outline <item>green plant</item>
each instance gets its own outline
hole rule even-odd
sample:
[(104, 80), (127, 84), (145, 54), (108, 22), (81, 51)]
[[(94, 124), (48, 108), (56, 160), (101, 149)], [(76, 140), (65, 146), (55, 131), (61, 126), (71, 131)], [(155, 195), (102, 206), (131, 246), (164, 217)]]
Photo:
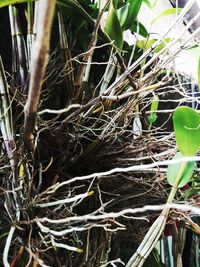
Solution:
[[(134, 218), (125, 215), (139, 213), (138, 202), (142, 206), (166, 201), (166, 183), (161, 178), (162, 174), (157, 166), (157, 158), (164, 156), (163, 147), (171, 147), (158, 138), (151, 126), (156, 121), (159, 110), (159, 101), (157, 97), (152, 100), (149, 121), (149, 129), (143, 129), (145, 99), (157, 94), (160, 88), (167, 91), (170, 80), (167, 76), (159, 81), (160, 73), (166, 73), (167, 64), (180, 50), (179, 42), (184, 34), (185, 30), (174, 39), (168, 38), (167, 34), (182, 18), (191, 6), (191, 2), (182, 10), (173, 23), (160, 38), (151, 38), (150, 32), (138, 19), (143, 3), (151, 10), (154, 5), (147, 0), (107, 1), (69, 0), (7, 1), (1, 0), (0, 7), (15, 4), (9, 7), (9, 16), (12, 33), (12, 72), (8, 76), (0, 60), (1, 119), (2, 146), (0, 157), (0, 199), (1, 221), (0, 230), (2, 265), (7, 266), (93, 266), (97, 267), (123, 263), (129, 260), (132, 248), (136, 246), (148, 227), (148, 218), (142, 217), (137, 227), (138, 216)], [(198, 148), (198, 140), (192, 140), (192, 145), (187, 152), (180, 142), (184, 134), (189, 134), (199, 127), (190, 123), (190, 116), (197, 118), (192, 112), (182, 108), (175, 110), (174, 119), (176, 138), (180, 150), (173, 160), (182, 160)], [(161, 258), (153, 247), (163, 230), (170, 210), (166, 208), (155, 222), (143, 242), (141, 262), (134, 264), (138, 267), (151, 252), (147, 264), (162, 266)], [(178, 188), (190, 181), (195, 167), (195, 162), (183, 162), (168, 166), (168, 180), (173, 189), (168, 198), (168, 205), (172, 202)], [(135, 43), (131, 47), (125, 40), (123, 34), (128, 29), (135, 35)], [(174, 54), (167, 53), (172, 45), (179, 45)], [(183, 116), (188, 127), (184, 128), (178, 122)], [(172, 14), (167, 11), (161, 15)], [(7, 54), (1, 56), (6, 60)], [(159, 189), (156, 185), (158, 179)]]
[[(190, 161), (184, 160), (184, 157), (189, 156), (194, 156), (200, 148), (200, 138), (199, 131), (200, 119), (200, 115), (196, 111), (191, 108), (182, 106), (183, 107), (179, 107), (174, 111), (173, 118), (174, 129), (176, 142), (178, 147), (181, 152), (176, 153), (172, 160), (172, 164), (169, 164), (167, 172), (167, 178), (168, 182), (172, 187), (167, 200), (167, 204), (172, 203), (176, 194), (178, 188), (183, 186), (190, 182), (192, 176), (195, 168), (195, 161)], [(153, 224), (146, 235), (136, 252), (130, 260), (127, 266), (135, 267), (138, 266), (142, 266), (145, 261), (147, 257), (155, 246), (159, 239), (165, 227), (166, 222), (169, 214), (170, 208), (166, 207), (159, 216)], [(181, 161), (177, 163), (173, 163), (173, 161), (181, 158)]]

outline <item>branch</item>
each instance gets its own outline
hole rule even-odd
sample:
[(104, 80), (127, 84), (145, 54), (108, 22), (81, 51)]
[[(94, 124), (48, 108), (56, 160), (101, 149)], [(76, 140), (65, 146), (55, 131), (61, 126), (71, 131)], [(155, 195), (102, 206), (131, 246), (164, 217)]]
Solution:
[(126, 167), (117, 167), (107, 171), (94, 173), (88, 175), (82, 176), (78, 176), (70, 179), (61, 183), (57, 183), (54, 185), (50, 187), (45, 191), (47, 194), (51, 194), (58, 190), (60, 187), (65, 186), (78, 181), (83, 181), (99, 177), (103, 177), (111, 175), (117, 173), (137, 172), (138, 172), (151, 168), (158, 168), (161, 166), (167, 166), (170, 164), (175, 164), (183, 162), (192, 161), (200, 161), (200, 157), (198, 156), (194, 156), (196, 157), (185, 157), (181, 159), (173, 160), (168, 160), (155, 162), (148, 164), (141, 165), (137, 165)]
[(31, 60), (30, 73), (30, 79), (28, 97), (24, 110), (25, 115), (24, 130), (24, 141), (26, 146), (29, 150), (33, 151), (33, 145), (34, 137), (33, 135), (36, 122), (36, 118), (37, 110), (39, 102), (41, 89), (47, 63), (48, 62), (49, 48), (51, 29), (54, 13), (55, 8), (56, 0), (39, 0), (38, 4), (39, 4), (38, 14), (37, 21), (37, 32), (36, 39), (34, 44), (32, 56)]
[(10, 267), (10, 264), (8, 262), (8, 254), (11, 244), (11, 243), (15, 229), (15, 226), (11, 226), (6, 242), (4, 249), (3, 256), (3, 263), (5, 267)]
[[(140, 213), (144, 213), (148, 211), (157, 211), (165, 209), (175, 209), (184, 211), (199, 215), (200, 215), (200, 208), (186, 204), (182, 204), (166, 203), (168, 204), (154, 205), (147, 205), (143, 207), (139, 208), (130, 208), (122, 210), (118, 212), (113, 212), (100, 214), (96, 215), (90, 214), (79, 216), (68, 217), (60, 219), (52, 219), (45, 217), (40, 218), (36, 218), (32, 220), (26, 221), (21, 221), (17, 222), (21, 225), (24, 224), (28, 225), (34, 223), (47, 223), (52, 224), (55, 226), (57, 224), (64, 224), (73, 222), (76, 223), (85, 223), (88, 221), (95, 221), (113, 219), (121, 217), (123, 217), (126, 215), (136, 214)], [(131, 217), (128, 218), (131, 219)], [(135, 217), (132, 218), (135, 219)]]

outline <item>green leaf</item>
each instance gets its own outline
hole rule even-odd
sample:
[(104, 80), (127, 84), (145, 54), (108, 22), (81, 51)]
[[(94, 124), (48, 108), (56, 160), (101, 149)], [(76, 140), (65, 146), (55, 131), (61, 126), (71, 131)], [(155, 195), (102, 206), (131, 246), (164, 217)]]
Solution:
[(147, 30), (144, 26), (144, 25), (139, 22), (139, 24), (136, 20), (131, 26), (130, 28), (131, 32), (136, 33), (137, 31), (137, 24), (139, 27), (139, 34), (144, 37), (146, 38), (150, 35), (149, 34)]
[(150, 108), (151, 112), (151, 114), (152, 115), (148, 116), (148, 120), (149, 124), (153, 124), (157, 119), (157, 115), (156, 112), (158, 109), (159, 100), (158, 96), (154, 96), (154, 97), (151, 102), (151, 110)]
[(27, 2), (27, 0), (0, 0), (0, 8), (3, 7), (10, 5), (12, 5), (20, 3)]
[(112, 2), (111, 1), (108, 13), (108, 15), (106, 23), (106, 32), (111, 39), (112, 41), (113, 39), (115, 44), (118, 48), (122, 48), (123, 44), (123, 40), (122, 31), (119, 20), (118, 21), (117, 13), (114, 7)]
[(119, 2), (118, 0), (112, 0), (112, 3), (115, 10), (117, 10)]
[(175, 134), (176, 142), (179, 149), (183, 156), (194, 156), (197, 152), (200, 146), (200, 115), (193, 109), (186, 106), (182, 106), (177, 108), (174, 112), (173, 117), (173, 122)]
[(121, 26), (123, 26), (126, 20), (128, 12), (129, 7), (129, 3), (126, 4), (117, 10), (117, 15)]
[(200, 89), (200, 57), (199, 55), (198, 66), (198, 86)]
[(156, 8), (157, 3), (158, 5), (159, 0), (154, 0), (152, 4), (153, 9), (155, 6)]
[(179, 12), (183, 9), (181, 8), (168, 8), (170, 9), (166, 9), (163, 11), (151, 21), (151, 24), (153, 24), (161, 18), (165, 16), (172, 15), (172, 14), (181, 13)]
[[(194, 161), (189, 161), (191, 162), (187, 162), (185, 169), (179, 182), (178, 187), (179, 188), (184, 186), (189, 182), (190, 182), (192, 176), (196, 165)], [(182, 164), (182, 162), (174, 164), (173, 163), (168, 165), (167, 174), (167, 179), (168, 183), (172, 186), (175, 184), (176, 180), (177, 177), (180, 171)], [(179, 159), (184, 158), (182, 154), (179, 152), (177, 152), (175, 156), (174, 156), (172, 160), (176, 160)]]
[(125, 30), (130, 28), (132, 24), (136, 19), (141, 7), (143, 0), (130, 0), (128, 2), (129, 4), (129, 8), (127, 17), (126, 21), (124, 25), (124, 28)]
[[(137, 46), (142, 49), (145, 50), (149, 49), (157, 40), (158, 39), (151, 39), (149, 40), (141, 40), (137, 41)], [(171, 41), (171, 38), (166, 38), (165, 37), (164, 42), (157, 46), (155, 50), (153, 51), (156, 53), (157, 53), (162, 49), (165, 47), (165, 43), (167, 43)]]
[(152, 9), (152, 5), (151, 5), (150, 1), (146, 0), (143, 0), (143, 4), (144, 2), (148, 8)]
[(158, 114), (154, 113), (148, 116), (148, 122), (149, 124), (153, 124), (157, 119), (157, 115)]
[(154, 97), (151, 103), (151, 112), (156, 112), (158, 109), (159, 100), (158, 96), (154, 96)]

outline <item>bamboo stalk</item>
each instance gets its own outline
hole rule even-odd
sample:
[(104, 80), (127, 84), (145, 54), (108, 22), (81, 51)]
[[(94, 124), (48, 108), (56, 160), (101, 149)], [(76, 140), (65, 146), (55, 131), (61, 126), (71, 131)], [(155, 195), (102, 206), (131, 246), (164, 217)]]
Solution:
[(34, 40), (33, 23), (34, 23), (33, 12), (34, 3), (32, 1), (28, 0), (27, 5), (27, 50), (28, 64), (30, 68), (31, 56), (32, 47)]
[(117, 64), (117, 60), (116, 56), (113, 52), (113, 49), (111, 49), (111, 52), (108, 64), (106, 68), (105, 72), (103, 76), (103, 80), (101, 85), (99, 95), (102, 95), (107, 88), (109, 84), (109, 83), (111, 80), (115, 71)]
[[(11, 214), (14, 213), (17, 220), (19, 220), (20, 216), (19, 202), (18, 194), (12, 189), (16, 188), (18, 183), (17, 178), (17, 158), (15, 150), (15, 144), (13, 136), (12, 118), (12, 114), (11, 109), (9, 98), (8, 89), (5, 73), (2, 61), (0, 56), (0, 96), (1, 94), (0, 101), (0, 127), (5, 147), (10, 164), (12, 176), (12, 180), (8, 182), (9, 188), (13, 190), (14, 194), (8, 194), (9, 202), (13, 204), (12, 208), (10, 211)], [(3, 255), (3, 260), (4, 266), (9, 267), (10, 265), (8, 262), (8, 254), (15, 229), (15, 226), (11, 226), (5, 245)]]
[(7, 154), (10, 161), (11, 167), (13, 169), (15, 165), (14, 159), (13, 152), (15, 145), (13, 137), (12, 116), (12, 114), (8, 93), (8, 89), (4, 70), (2, 61), (0, 56), (0, 92), (1, 96), (0, 101), (0, 119), (1, 117), (0, 124), (1, 131), (3, 138)]
[(71, 55), (68, 44), (67, 37), (65, 30), (62, 13), (61, 12), (61, 8), (58, 12), (59, 35), (60, 47), (61, 61), (63, 68), (62, 72), (63, 70), (65, 88), (66, 94), (64, 91), (64, 96), (67, 95), (65, 102), (67, 106), (68, 105), (70, 104), (74, 93), (75, 88), (74, 87), (74, 77), (72, 61)]
[(25, 84), (27, 76), (27, 54), (25, 42), (24, 38), (22, 34), (21, 26), (20, 26), (18, 10), (13, 6), (9, 6), (9, 13), (11, 30), (12, 40), (12, 44), (13, 68), (13, 72), (17, 81), (18, 84), (23, 88)]
[(36, 123), (37, 112), (43, 80), (44, 77), (49, 55), (49, 47), (51, 31), (52, 24), (56, 2), (56, 0), (39, 0), (37, 23), (37, 33), (32, 52), (31, 60), (30, 73), (30, 80), (29, 85), (28, 98), (24, 110), (25, 115), (24, 128), (24, 139), (25, 145), (28, 150), (33, 151), (34, 147), (34, 131)]

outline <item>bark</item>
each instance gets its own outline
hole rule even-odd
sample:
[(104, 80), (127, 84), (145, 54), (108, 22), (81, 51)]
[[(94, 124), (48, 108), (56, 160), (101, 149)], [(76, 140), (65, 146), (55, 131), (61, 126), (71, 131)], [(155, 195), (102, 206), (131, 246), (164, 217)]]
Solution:
[(34, 147), (34, 131), (36, 123), (37, 112), (43, 80), (45, 73), (46, 66), (48, 61), (51, 30), (55, 7), (56, 0), (39, 0), (39, 3), (37, 22), (38, 27), (37, 28), (36, 39), (34, 44), (33, 51), (31, 59), (30, 74), (30, 80), (29, 85), (28, 98), (24, 110), (25, 115), (24, 130), (24, 139), (25, 145), (29, 151), (33, 151)]

